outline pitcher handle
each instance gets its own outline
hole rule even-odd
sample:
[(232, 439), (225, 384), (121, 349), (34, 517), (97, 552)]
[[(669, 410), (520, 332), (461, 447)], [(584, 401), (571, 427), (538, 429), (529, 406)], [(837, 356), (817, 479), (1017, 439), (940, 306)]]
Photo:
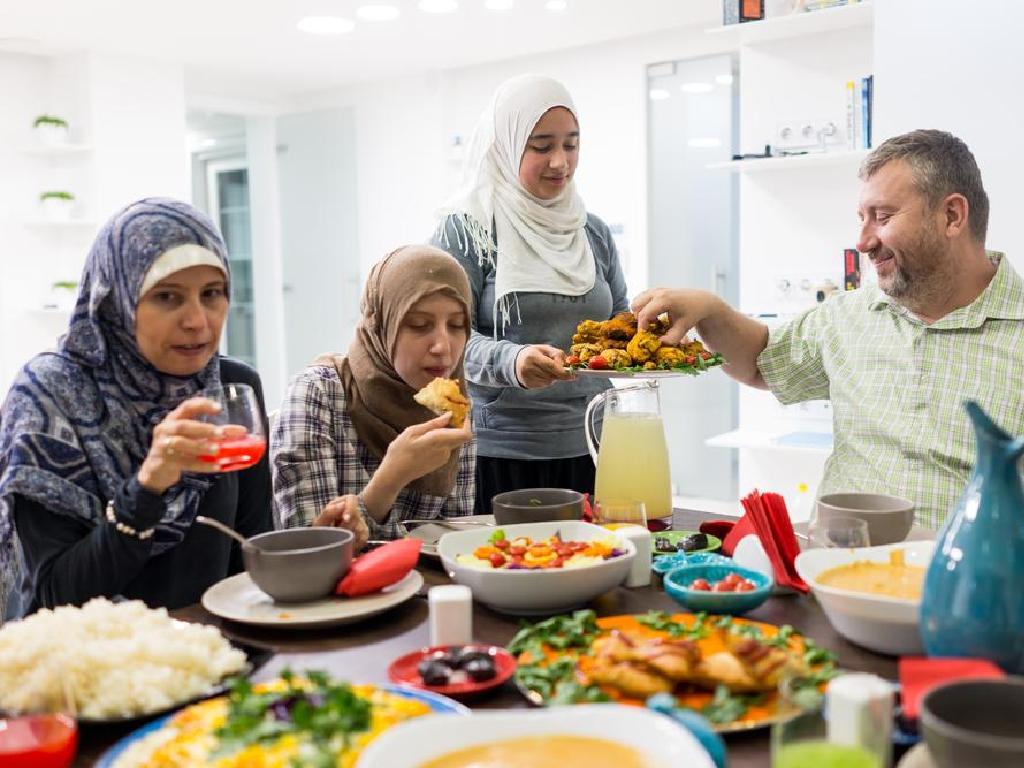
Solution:
[(598, 459), (598, 450), (601, 444), (597, 440), (594, 432), (593, 421), (593, 414), (597, 407), (603, 404), (607, 397), (608, 392), (614, 390), (607, 390), (594, 396), (588, 404), (585, 413), (585, 434), (590, 455), (596, 467)]

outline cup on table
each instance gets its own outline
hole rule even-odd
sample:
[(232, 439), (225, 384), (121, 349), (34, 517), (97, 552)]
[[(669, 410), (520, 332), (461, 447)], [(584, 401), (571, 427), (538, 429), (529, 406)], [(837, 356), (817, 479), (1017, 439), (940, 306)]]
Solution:
[(238, 426), (245, 428), (245, 433), (227, 436), (217, 441), (219, 448), (217, 454), (200, 455), (201, 460), (217, 464), (221, 472), (241, 470), (252, 466), (260, 461), (266, 451), (267, 441), (258, 400), (252, 387), (242, 383), (230, 383), (204, 389), (199, 395), (220, 404), (221, 410), (216, 414), (205, 414), (200, 420), (213, 424)]
[(850, 517), (835, 516), (822, 519), (815, 519), (811, 521), (808, 530), (808, 542), (810, 548), (858, 548), (871, 546), (868, 523), (861, 519)]
[(609, 526), (636, 525), (647, 527), (646, 505), (643, 501), (636, 499), (603, 499), (593, 504), (593, 520), (596, 525)]

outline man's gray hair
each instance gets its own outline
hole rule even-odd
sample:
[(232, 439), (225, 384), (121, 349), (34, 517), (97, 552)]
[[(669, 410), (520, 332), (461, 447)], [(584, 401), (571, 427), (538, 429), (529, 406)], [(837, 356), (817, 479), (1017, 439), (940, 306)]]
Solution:
[(891, 161), (903, 160), (911, 167), (915, 186), (933, 209), (949, 194), (962, 194), (968, 203), (968, 220), (971, 234), (976, 241), (983, 244), (986, 236), (989, 214), (989, 202), (975, 158), (963, 141), (947, 132), (931, 129), (920, 129), (890, 138), (869, 154), (860, 167), (859, 178), (866, 180)]

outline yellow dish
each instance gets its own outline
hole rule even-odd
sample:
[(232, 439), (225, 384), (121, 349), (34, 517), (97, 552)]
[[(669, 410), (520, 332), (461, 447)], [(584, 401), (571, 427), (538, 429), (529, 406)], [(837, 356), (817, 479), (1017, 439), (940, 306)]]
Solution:
[(562, 735), (551, 735), (539, 737), (527, 737), (498, 741), (451, 752), (422, 764), (420, 768), (521, 768), (526, 765), (532, 768), (563, 768), (570, 765), (584, 765), (590, 768), (645, 768), (648, 764), (633, 748), (605, 739), (584, 736)]
[(889, 553), (890, 561), (886, 563), (858, 561), (826, 570), (817, 576), (817, 581), (820, 585), (857, 592), (911, 600), (920, 600), (922, 594), (925, 571), (923, 567), (906, 565), (904, 549), (896, 549)]

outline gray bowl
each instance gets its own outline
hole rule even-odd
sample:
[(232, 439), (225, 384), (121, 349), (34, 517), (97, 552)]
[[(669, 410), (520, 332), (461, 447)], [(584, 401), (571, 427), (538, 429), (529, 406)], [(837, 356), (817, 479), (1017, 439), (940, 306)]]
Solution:
[(495, 495), (492, 500), (492, 510), (497, 525), (510, 525), (558, 520), (579, 520), (583, 518), (584, 504), (584, 495), (576, 491), (564, 489), (538, 488), (516, 490)]
[(835, 493), (821, 496), (817, 502), (818, 520), (827, 520), (833, 517), (851, 517), (863, 520), (868, 524), (870, 545), (877, 546), (905, 541), (914, 523), (914, 503), (906, 499), (885, 494), (863, 493)]
[(351, 565), (354, 534), (346, 529), (327, 527), (306, 527), (267, 532), (250, 538), (242, 549), (246, 569), (255, 584), (277, 602), (302, 602), (316, 600), (332, 594), (338, 582)]
[(1024, 677), (1000, 679), (967, 679), (950, 682), (931, 689), (923, 698), (921, 708), (921, 726), (931, 757), (938, 768), (1019, 768), (1024, 765), (1024, 736), (1021, 731), (1024, 720)]

